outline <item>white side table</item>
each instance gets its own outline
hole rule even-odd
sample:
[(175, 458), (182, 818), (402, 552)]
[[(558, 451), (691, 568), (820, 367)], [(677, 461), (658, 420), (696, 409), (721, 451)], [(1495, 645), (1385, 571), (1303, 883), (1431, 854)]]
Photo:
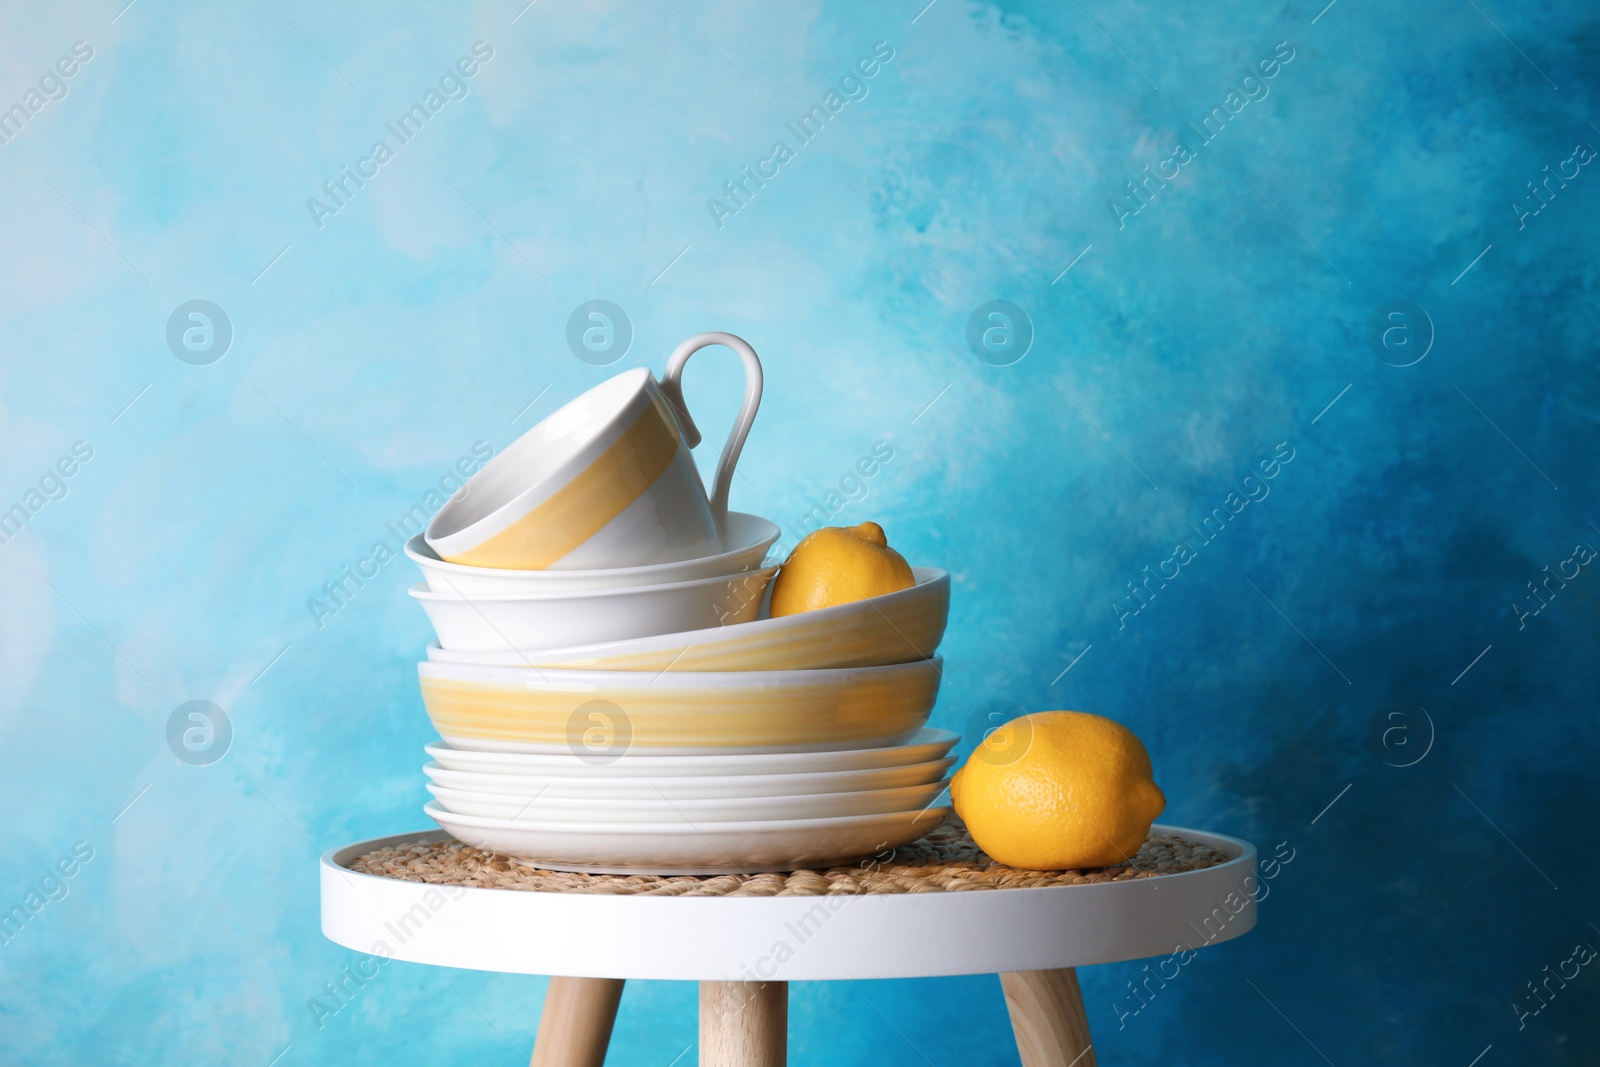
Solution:
[(1074, 967), (1199, 949), (1241, 935), (1254, 927), (1256, 849), (1243, 840), (1184, 828), (1157, 826), (1152, 829), (1223, 850), (1230, 860), (1202, 870), (1099, 884), (844, 896), (682, 896), (575, 893), (441, 886), (352, 872), (347, 865), (367, 852), (445, 839), (439, 830), (374, 839), (331, 851), (321, 861), (322, 930), (331, 940), (350, 949), (413, 962), (461, 968), (552, 976), (532, 1058), (533, 1067), (601, 1067), (625, 979), (693, 980), (700, 983), (700, 1063), (709, 1067), (777, 1067), (785, 1062), (788, 981), (999, 974), (1024, 1067), (1093, 1067), (1096, 1063)]

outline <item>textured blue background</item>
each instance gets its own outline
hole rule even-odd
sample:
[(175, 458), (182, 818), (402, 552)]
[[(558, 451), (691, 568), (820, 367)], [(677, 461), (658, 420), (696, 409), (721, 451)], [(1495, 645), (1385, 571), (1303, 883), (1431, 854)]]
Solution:
[[(755, 13), (734, 2), (341, 5), (279, 0), (223, 5), (117, 1), (0, 8), (0, 109), (16, 104), (79, 39), (95, 54), (0, 152), (0, 510), (21, 502), (77, 440), (94, 454), (0, 551), (0, 799), (7, 813), (0, 907), (16, 905), (78, 841), (94, 856), (0, 951), (0, 1062), (37, 1063), (525, 1063), (544, 981), (393, 964), (320, 1028), (307, 1004), (353, 956), (318, 933), (316, 857), (325, 847), (421, 826), (423, 717), (412, 666), (429, 635), (399, 559), (319, 628), (305, 606), (480, 439), (497, 449), (581, 389), (707, 328), (746, 335), (766, 359), (768, 394), (734, 489), (734, 505), (795, 524), (880, 439), (895, 455), (836, 521), (880, 520), (911, 559), (955, 574), (946, 686), (934, 723), (960, 730), (990, 705), (1079, 708), (1125, 720), (1148, 741), (1173, 820), (1291, 849), (1251, 936), (1204, 952), (1136, 1015), (1125, 998), (1139, 964), (1088, 968), (1082, 978), (1102, 1064), (1593, 1063), (1600, 976), (1586, 968), (1536, 1015), (1526, 984), (1600, 936), (1594, 851), (1598, 577), (1586, 566), (1534, 616), (1529, 588), (1596, 530), (1596, 171), (1588, 165), (1535, 216), (1525, 183), (1593, 144), (1600, 30), (1587, 4), (1467, 0), (1209, 5), (1002, 3), (801, 4)], [(797, 986), (790, 1045), (796, 1064), (1015, 1063), (995, 978)], [(467, 88), (319, 228), (306, 204), (479, 39), (494, 51)], [(707, 204), (881, 40), (895, 58), (739, 212), (716, 223)], [(693, 986), (638, 982), (624, 997), (613, 1062), (665, 1066), (694, 1040)], [(1109, 205), (1283, 41), (1294, 58), (1124, 226)], [(1283, 441), (1295, 459), (1136, 615), (1127, 591)], [(206, 768), (180, 764), (164, 740), (169, 715), (191, 698), (225, 706), (236, 733), (226, 758)], [(963, 338), (973, 308), (994, 298), (1023, 306), (1037, 334), (1025, 359), (1004, 368), (977, 359)], [(568, 314), (595, 297), (623, 305), (637, 336), (610, 369), (579, 362), (564, 342)], [(235, 337), (219, 363), (192, 367), (167, 349), (168, 315), (196, 297), (224, 307)], [(1436, 335), (1425, 360), (1402, 369), (1370, 343), (1368, 317), (1392, 299), (1421, 305)], [(732, 356), (698, 356), (688, 391), (705, 424), (726, 425), (738, 398)]]

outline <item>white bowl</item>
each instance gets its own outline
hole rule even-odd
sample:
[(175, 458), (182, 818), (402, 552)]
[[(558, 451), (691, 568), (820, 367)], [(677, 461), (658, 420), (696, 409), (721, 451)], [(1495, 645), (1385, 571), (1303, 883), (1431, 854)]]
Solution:
[(938, 657), (913, 663), (832, 670), (733, 672), (603, 672), (422, 662), (418, 668), (425, 708), (436, 729), (453, 747), (503, 751), (569, 753), (602, 765), (634, 752), (695, 753), (823, 750), (878, 747), (907, 739), (923, 726), (936, 700), (943, 663)]
[(572, 753), (538, 754), (458, 749), (446, 743), (427, 744), (425, 751), (442, 769), (486, 776), (534, 776), (572, 781), (582, 779), (698, 778), (830, 774), (905, 767), (943, 759), (960, 738), (954, 732), (925, 727), (903, 743), (889, 746), (830, 751), (695, 755), (627, 753), (612, 762), (598, 763)]
[(780, 534), (779, 526), (767, 519), (747, 513), (731, 512), (727, 515), (726, 551), (714, 555), (655, 565), (594, 570), (522, 570), (468, 566), (443, 561), (419, 533), (405, 544), (406, 555), (418, 565), (429, 588), (440, 593), (466, 595), (545, 595), (670, 584), (739, 573), (756, 568)]
[(926, 808), (935, 802), (949, 783), (941, 780), (928, 784), (867, 791), (794, 795), (692, 799), (674, 799), (662, 796), (646, 799), (592, 799), (539, 796), (525, 797), (451, 789), (431, 782), (426, 787), (444, 810), (456, 814), (504, 819), (517, 823), (602, 823), (606, 824), (659, 823), (744, 822), (766, 820), (824, 818), (880, 814)]
[(638, 777), (556, 775), (543, 776), (449, 769), (431, 762), (422, 769), (429, 779), (443, 787), (475, 793), (525, 798), (639, 800), (700, 800), (858, 792), (924, 785), (939, 781), (955, 762), (954, 756), (900, 766), (805, 773), (710, 775), (662, 775)]
[(949, 574), (936, 568), (913, 568), (917, 584), (907, 589), (838, 606), (776, 618), (763, 618), (693, 631), (543, 650), (469, 651), (430, 647), (427, 655), (432, 661), (623, 671), (727, 671), (816, 669), (884, 665), (928, 658), (935, 653), (946, 628), (950, 591)]
[(909, 843), (936, 828), (950, 813), (948, 806), (885, 814), (829, 818), (679, 825), (655, 823), (609, 825), (590, 823), (513, 823), (507, 820), (453, 814), (430, 802), (423, 812), (459, 841), (543, 868), (620, 874), (641, 873), (705, 875), (828, 868)]
[(424, 608), (443, 648), (473, 651), (528, 649), (654, 635), (755, 620), (776, 566), (757, 570), (678, 583), (535, 596), (525, 595), (441, 593), (419, 583), (407, 590)]

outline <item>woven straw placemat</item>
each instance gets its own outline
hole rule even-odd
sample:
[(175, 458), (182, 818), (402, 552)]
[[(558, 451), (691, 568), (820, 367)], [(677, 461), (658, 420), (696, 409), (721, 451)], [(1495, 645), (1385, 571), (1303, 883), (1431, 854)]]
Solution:
[(1224, 851), (1173, 835), (1151, 834), (1131, 862), (1094, 870), (1030, 871), (1003, 866), (982, 853), (960, 820), (954, 818), (910, 845), (885, 851), (854, 864), (819, 871), (709, 876), (615, 875), (558, 872), (536, 868), (451, 840), (376, 850), (357, 857), (349, 866), (355, 872), (421, 883), (530, 891), (626, 895), (712, 896), (852, 895), (945, 892), (1090, 884), (1153, 877), (1210, 867), (1228, 861)]

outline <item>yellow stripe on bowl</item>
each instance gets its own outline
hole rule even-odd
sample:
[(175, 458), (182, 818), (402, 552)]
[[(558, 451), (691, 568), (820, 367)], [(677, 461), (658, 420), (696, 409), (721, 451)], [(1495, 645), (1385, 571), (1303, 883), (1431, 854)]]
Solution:
[(550, 666), (568, 670), (705, 672), (823, 669), (883, 666), (926, 659), (935, 654), (948, 622), (948, 576), (942, 570), (918, 569), (918, 574), (929, 576), (910, 589), (818, 611), (743, 623), (682, 635), (688, 641), (666, 635), (627, 642), (649, 646), (636, 652), (589, 651), (584, 648), (506, 654), (508, 665)]
[(912, 732), (924, 724), (935, 702), (940, 680), (938, 668), (932, 663), (926, 671), (895, 671), (891, 676), (855, 677), (837, 683), (754, 687), (582, 687), (582, 691), (532, 685), (498, 684), (423, 676), (420, 682), (426, 711), (440, 735), (516, 743), (582, 747), (581, 731), (592, 725), (587, 718), (573, 713), (592, 700), (610, 701), (624, 712), (630, 750), (686, 748), (702, 749), (823, 745), (859, 741)]
[(834, 620), (820, 620), (814, 625), (798, 624), (781, 635), (777, 653), (762, 646), (769, 643), (743, 633), (645, 652), (562, 661), (563, 667), (599, 670), (627, 670), (718, 671), (803, 669), (823, 658), (834, 668), (886, 665), (925, 659), (936, 651), (946, 620), (923, 603), (905, 602), (858, 619), (875, 625), (860, 626), (854, 631), (840, 627)]

